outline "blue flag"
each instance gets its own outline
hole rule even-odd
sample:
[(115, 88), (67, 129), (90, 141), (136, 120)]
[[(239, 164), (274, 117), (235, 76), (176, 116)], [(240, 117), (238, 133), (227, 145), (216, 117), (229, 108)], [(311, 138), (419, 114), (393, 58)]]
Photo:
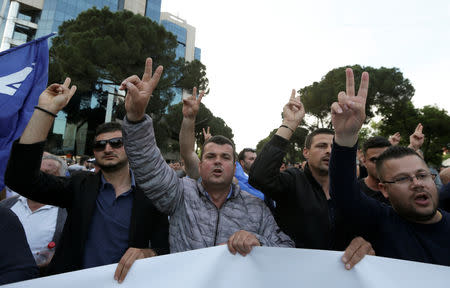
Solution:
[(13, 141), (20, 137), (28, 122), (34, 110), (34, 106), (37, 105), (39, 96), (46, 88), (48, 79), (48, 48), (47, 39), (55, 34), (51, 34), (22, 45), (0, 52), (0, 190), (4, 188), (4, 176)]

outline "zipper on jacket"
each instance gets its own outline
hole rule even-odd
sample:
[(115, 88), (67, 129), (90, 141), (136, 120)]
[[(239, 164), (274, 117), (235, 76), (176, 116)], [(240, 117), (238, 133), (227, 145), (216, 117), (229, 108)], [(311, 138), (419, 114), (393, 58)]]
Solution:
[(217, 245), (216, 241), (217, 243), (218, 229), (220, 217), (220, 210), (219, 208), (218, 210), (216, 206), (217, 214), (217, 220), (216, 225), (215, 236), (214, 241), (214, 245), (215, 247)]

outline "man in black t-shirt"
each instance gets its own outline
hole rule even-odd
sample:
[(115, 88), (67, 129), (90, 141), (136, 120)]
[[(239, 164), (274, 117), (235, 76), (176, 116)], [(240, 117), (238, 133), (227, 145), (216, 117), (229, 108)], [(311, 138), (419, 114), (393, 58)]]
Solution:
[(362, 152), (363, 152), (363, 156), (362, 160), (366, 169), (367, 167), (368, 176), (364, 178), (359, 180), (359, 184), (362, 192), (363, 192), (368, 196), (388, 205), (390, 205), (387, 195), (383, 195), (381, 191), (379, 190), (378, 185), (380, 181), (376, 169), (376, 162), (380, 154), (384, 152), (391, 144), (386, 138), (379, 136), (375, 136), (368, 139), (364, 142)]

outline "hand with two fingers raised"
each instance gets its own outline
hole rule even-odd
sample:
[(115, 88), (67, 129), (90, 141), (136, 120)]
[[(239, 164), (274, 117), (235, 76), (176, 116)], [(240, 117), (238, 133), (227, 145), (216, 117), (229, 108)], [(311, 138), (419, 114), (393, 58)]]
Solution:
[(361, 79), (361, 83), (357, 94), (355, 96), (355, 88), (353, 72), (351, 68), (346, 68), (346, 92), (341, 91), (338, 95), (338, 102), (334, 102), (331, 107), (332, 121), (335, 131), (335, 139), (336, 143), (342, 146), (352, 147), (358, 141), (358, 134), (366, 118), (365, 108), (369, 84), (369, 75), (367, 72), (363, 72)]

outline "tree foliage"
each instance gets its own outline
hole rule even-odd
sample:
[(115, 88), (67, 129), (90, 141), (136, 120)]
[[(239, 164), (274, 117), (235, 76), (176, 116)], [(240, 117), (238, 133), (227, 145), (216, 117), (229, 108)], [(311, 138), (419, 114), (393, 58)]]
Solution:
[[(414, 131), (419, 122), (424, 126), (425, 141), (422, 147), (426, 161), (438, 167), (442, 159), (442, 148), (450, 144), (450, 116), (446, 111), (434, 106), (426, 106), (420, 109), (415, 108), (411, 100), (415, 91), (409, 80), (405, 78), (398, 68), (377, 68), (355, 65), (351, 67), (354, 71), (356, 87), (359, 87), (360, 78), (363, 71), (369, 72), (370, 82), (366, 107), (367, 123), (376, 115), (381, 117), (381, 121), (369, 123), (370, 125), (362, 129), (358, 140), (362, 144), (368, 137), (378, 135), (388, 137), (399, 131), (402, 137), (401, 145), (409, 145), (409, 137)], [(346, 80), (345, 71), (346, 67), (339, 67), (328, 72), (321, 80), (303, 88), (298, 91), (305, 108), (306, 113), (316, 119), (314, 123), (302, 124), (311, 131), (320, 127), (331, 127), (330, 107), (333, 102), (337, 101), (337, 96), (340, 91), (345, 91)], [(295, 153), (299, 147), (303, 147), (303, 134), (300, 141), (295, 139), (295, 133), (290, 144), (295, 146), (289, 148), (290, 153)], [(264, 144), (268, 142), (276, 131), (276, 129), (271, 132), (269, 136), (259, 142), (257, 146), (257, 151), (261, 150)], [(307, 129), (304, 130), (306, 137)]]
[[(299, 126), (292, 135), (288, 146), (287, 151), (285, 158), (286, 161), (292, 163), (300, 162), (305, 160), (303, 156), (302, 151), (306, 137), (310, 131), (304, 127)], [(257, 153), (260, 153), (265, 144), (270, 141), (270, 139), (274, 136), (278, 129), (278, 128), (272, 130), (267, 137), (259, 141), (256, 147)]]
[[(355, 77), (355, 83), (359, 88), (360, 78), (363, 71), (369, 72), (370, 78), (370, 82), (366, 106), (366, 114), (369, 120), (376, 113), (387, 116), (395, 113), (395, 109), (401, 104), (405, 105), (414, 96), (414, 89), (409, 80), (405, 78), (398, 68), (387, 68), (383, 67), (379, 68), (368, 67), (363, 67), (359, 65), (349, 67), (353, 69)], [(345, 71), (346, 67), (339, 67), (330, 71), (322, 78), (320, 82), (316, 82), (299, 90), (302, 101), (305, 107), (306, 113), (316, 118), (316, 123), (313, 124), (313, 128), (326, 127), (331, 128), (330, 107), (333, 102), (337, 101), (337, 96), (340, 91), (345, 91), (346, 80)]]
[[(202, 131), (208, 127), (210, 127), (210, 131), (212, 135), (222, 135), (233, 141), (234, 136), (230, 127), (226, 124), (224, 120), (219, 117), (213, 115), (213, 113), (201, 102), (199, 111), (196, 118), (195, 130), (195, 134), (197, 147), (201, 147), (204, 142), (204, 137)], [(168, 113), (163, 119), (164, 124), (160, 127), (164, 127), (162, 133), (166, 133), (167, 139), (171, 139), (171, 144), (167, 143), (158, 143), (159, 147), (166, 147), (162, 150), (165, 152), (179, 152), (178, 139), (183, 117), (182, 112), (183, 103), (179, 103), (168, 108)]]
[(400, 132), (402, 139), (400, 144), (405, 146), (409, 144), (409, 137), (414, 131), (418, 123), (422, 123), (425, 136), (425, 140), (421, 150), (423, 151), (426, 162), (432, 164), (436, 167), (439, 167), (442, 160), (442, 148), (446, 147), (450, 141), (450, 115), (444, 110), (434, 106), (426, 106), (420, 109), (416, 109), (410, 101), (406, 106), (397, 108), (402, 113), (394, 113), (383, 119), (379, 128), (382, 135), (386, 137), (395, 133), (396, 132)]
[[(175, 50), (177, 46), (177, 38), (157, 23), (148, 18), (128, 11), (112, 12), (106, 7), (100, 10), (94, 7), (78, 15), (76, 19), (66, 21), (59, 27), (58, 36), (53, 38), (50, 56), (49, 83), (62, 82), (65, 77), (72, 77), (72, 83), (78, 86), (77, 92), (64, 111), (68, 114), (68, 123), (82, 123), (92, 116), (92, 109), (99, 108), (105, 110), (108, 96), (105, 89), (114, 90), (108, 93), (118, 93), (114, 89), (127, 77), (133, 75), (142, 76), (146, 57), (152, 57), (154, 70), (158, 65), (164, 65), (163, 75), (153, 95), (147, 108), (147, 113), (152, 115), (156, 127), (159, 121), (166, 112), (168, 106), (175, 95), (174, 88), (191, 89), (195, 86), (207, 89), (206, 67), (200, 62), (196, 60), (186, 64), (183, 58), (176, 59)], [(116, 112), (119, 117), (123, 116), (123, 108), (119, 105)], [(97, 103), (91, 103), (91, 94), (97, 94)]]

